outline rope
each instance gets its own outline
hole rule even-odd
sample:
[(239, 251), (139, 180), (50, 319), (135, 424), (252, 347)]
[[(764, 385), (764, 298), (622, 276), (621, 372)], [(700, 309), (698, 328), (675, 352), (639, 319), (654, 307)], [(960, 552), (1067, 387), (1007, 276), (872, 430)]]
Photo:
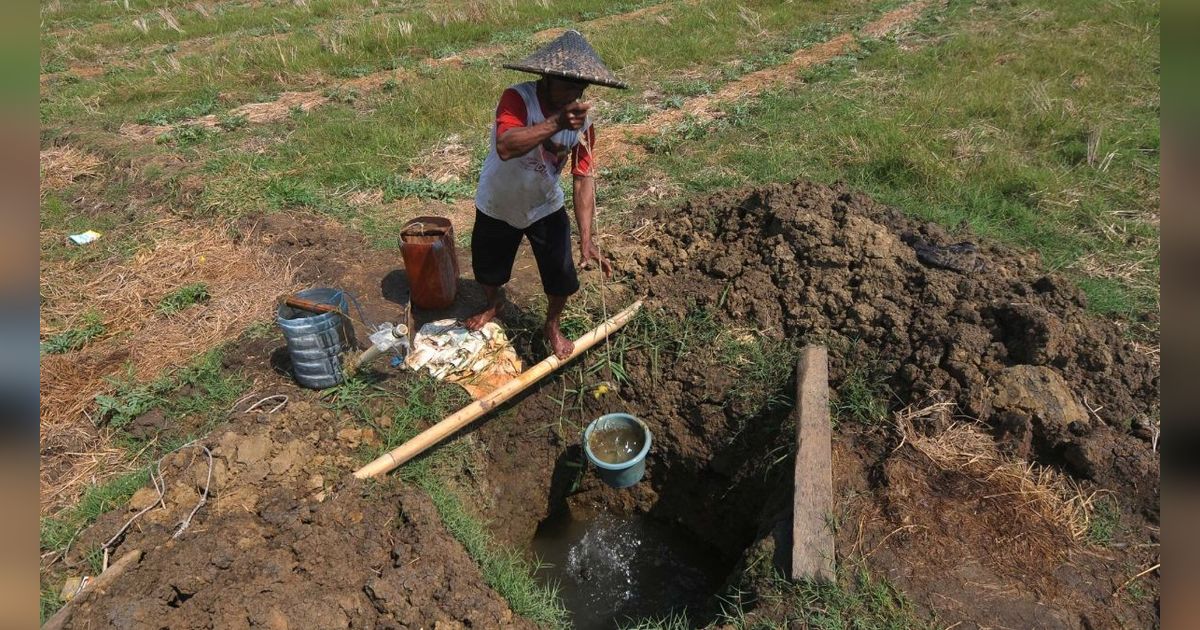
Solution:
[[(601, 275), (600, 297), (603, 321), (607, 321), (609, 315), (607, 310), (605, 294), (607, 290), (609, 279), (608, 275), (604, 273), (604, 252), (600, 246), (596, 231), (598, 223), (598, 207), (594, 200), (598, 197), (598, 181), (593, 176), (593, 203), (592, 224), (593, 234), (592, 243), (596, 250), (598, 259), (596, 263), (599, 268)], [(583, 132), (579, 134), (579, 145), (593, 160), (592, 165), (593, 171), (597, 168), (590, 135), (586, 131), (591, 129), (591, 118), (589, 113)], [(606, 359), (606, 380), (612, 385), (616, 385), (612, 372), (612, 357), (611, 340), (607, 335), (604, 340)]]

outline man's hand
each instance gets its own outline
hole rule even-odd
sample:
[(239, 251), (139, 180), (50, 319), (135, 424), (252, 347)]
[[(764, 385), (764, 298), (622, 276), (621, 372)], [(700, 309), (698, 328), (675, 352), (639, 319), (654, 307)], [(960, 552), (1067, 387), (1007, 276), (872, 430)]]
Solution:
[(559, 129), (564, 129), (577, 130), (582, 128), (587, 118), (587, 112), (592, 107), (590, 103), (574, 101), (559, 111), (555, 118)]
[(606, 277), (611, 277), (612, 273), (612, 265), (601, 255), (599, 250), (592, 241), (589, 239), (580, 243), (581, 259), (581, 268), (590, 270), (592, 261), (597, 262)]

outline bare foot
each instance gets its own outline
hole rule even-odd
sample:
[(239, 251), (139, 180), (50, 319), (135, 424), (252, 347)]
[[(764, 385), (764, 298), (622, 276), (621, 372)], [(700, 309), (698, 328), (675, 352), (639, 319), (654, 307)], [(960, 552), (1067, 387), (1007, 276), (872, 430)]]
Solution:
[(474, 331), (480, 330), (484, 326), (495, 318), (500, 312), (501, 308), (501, 304), (494, 304), (486, 308), (482, 311), (470, 317), (464, 322), (467, 329)]
[(560, 360), (564, 360), (570, 356), (574, 348), (573, 342), (565, 337), (557, 325), (552, 326), (548, 325), (544, 329), (544, 334), (550, 346), (554, 353)]

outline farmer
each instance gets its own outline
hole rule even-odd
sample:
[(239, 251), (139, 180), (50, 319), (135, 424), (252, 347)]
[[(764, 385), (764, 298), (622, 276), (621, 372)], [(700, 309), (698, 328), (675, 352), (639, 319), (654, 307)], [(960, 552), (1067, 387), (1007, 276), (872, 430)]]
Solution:
[(520, 62), (503, 66), (540, 75), (540, 79), (511, 86), (501, 96), (491, 137), (491, 148), (482, 169), (475, 199), (476, 211), (471, 246), (473, 271), (477, 281), (483, 286), (487, 301), (483, 310), (466, 320), (467, 327), (476, 331), (494, 318), (502, 308), (501, 288), (508, 282), (522, 236), (529, 240), (548, 301), (544, 334), (553, 353), (564, 360), (573, 351), (573, 343), (562, 334), (559, 320), (568, 297), (578, 290), (579, 283), (571, 253), (571, 229), (558, 179), (569, 157), (571, 163), (574, 214), (578, 225), (581, 265), (587, 269), (594, 261), (606, 276), (612, 271), (593, 241), (592, 224), (595, 205), (592, 150), (595, 133), (588, 114), (591, 104), (579, 101), (589, 83), (625, 89), (578, 31), (571, 30)]

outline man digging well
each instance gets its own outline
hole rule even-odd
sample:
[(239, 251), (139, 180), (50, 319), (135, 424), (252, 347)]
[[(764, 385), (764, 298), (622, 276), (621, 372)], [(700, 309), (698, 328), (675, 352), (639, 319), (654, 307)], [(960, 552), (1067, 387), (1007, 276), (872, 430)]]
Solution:
[(492, 133), (490, 150), (482, 169), (475, 199), (476, 212), (471, 245), (474, 278), (484, 287), (487, 300), (484, 310), (466, 320), (467, 327), (476, 331), (494, 318), (502, 307), (501, 288), (508, 282), (522, 235), (529, 240), (548, 301), (544, 333), (551, 350), (561, 359), (570, 355), (574, 344), (561, 333), (560, 320), (567, 298), (578, 290), (579, 282), (570, 250), (571, 231), (558, 178), (569, 157), (572, 164), (574, 213), (579, 227), (581, 266), (597, 263), (606, 276), (612, 269), (593, 242), (592, 227), (594, 209), (593, 154), (595, 131), (588, 115), (590, 104), (579, 100), (590, 83), (625, 89), (578, 31), (571, 30), (521, 61), (504, 67), (541, 75), (540, 79), (511, 86), (501, 96)]

